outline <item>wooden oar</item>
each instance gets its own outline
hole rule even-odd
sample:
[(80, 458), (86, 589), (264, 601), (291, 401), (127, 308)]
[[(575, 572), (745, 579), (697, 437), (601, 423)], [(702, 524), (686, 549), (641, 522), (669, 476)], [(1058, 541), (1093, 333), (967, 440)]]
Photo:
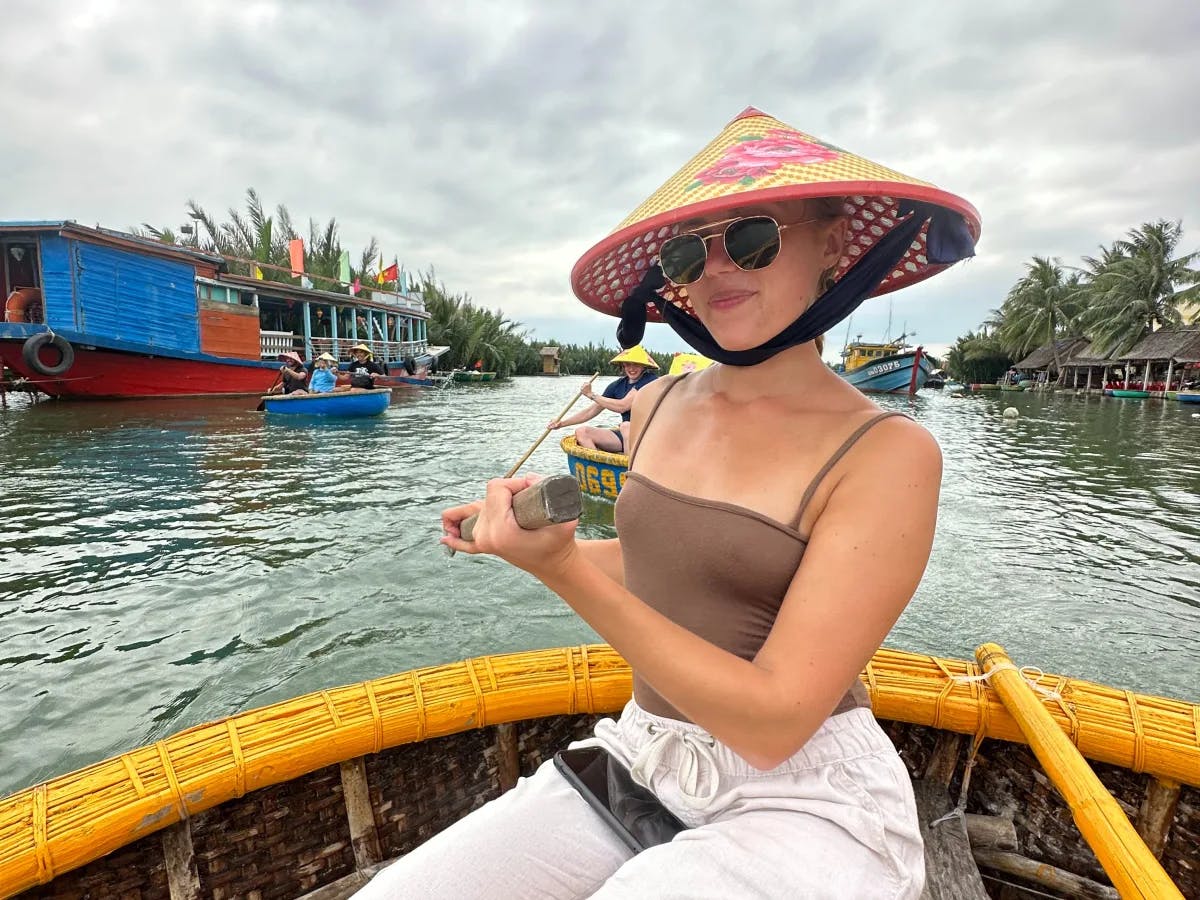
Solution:
[[(530, 530), (577, 519), (582, 512), (582, 502), (577, 480), (571, 475), (560, 475), (541, 480), (515, 495), (513, 503), (514, 516), (521, 527)], [(552, 429), (547, 427), (529, 449), (507, 472), (504, 477), (512, 478)], [(478, 514), (466, 518), (460, 525), (460, 536), (467, 541), (472, 541), (474, 528), (478, 519)], [(582, 386), (562, 411), (553, 421), (560, 421), (569, 411), (582, 394)], [(584, 385), (591, 385), (598, 376), (597, 371)], [(449, 555), (453, 557), (456, 551), (449, 549)]]
[(1158, 900), (1182, 900), (1182, 895), (1135, 829), (1121, 807), (1092, 770), (1077, 748), (1058, 726), (1001, 646), (990, 643), (977, 647), (976, 657), (994, 689), (1023, 732), (1032, 750), (1052, 782), (1069, 806), (1079, 831), (1091, 848), (1122, 898), (1154, 898)]
[[(523, 529), (531, 530), (578, 519), (582, 510), (581, 494), (576, 479), (570, 475), (557, 475), (539, 481), (513, 496), (513, 511), (517, 522)], [(469, 517), (460, 524), (460, 534), (463, 540), (473, 541), (473, 534), (478, 518), (477, 514)]]
[[(282, 368), (277, 374), (275, 380), (269, 389), (267, 394), (271, 393), (282, 377)], [(256, 411), (264, 411), (265, 407), (265, 396), (256, 407)]]
[[(546, 427), (542, 434), (505, 475), (505, 479), (513, 477), (522, 465), (532, 454), (540, 444), (552, 431), (551, 427)], [(582, 394), (582, 386), (562, 411), (553, 421), (559, 421), (566, 415)], [(584, 387), (590, 386), (601, 373), (597, 372), (585, 383)]]

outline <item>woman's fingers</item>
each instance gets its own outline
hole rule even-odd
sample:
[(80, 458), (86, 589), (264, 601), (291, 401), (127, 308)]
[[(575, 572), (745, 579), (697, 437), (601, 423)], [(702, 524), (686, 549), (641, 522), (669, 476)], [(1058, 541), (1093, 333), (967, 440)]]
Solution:
[(483, 506), (483, 501), (476, 501), (472, 503), (444, 510), (441, 515), (443, 532), (447, 535), (456, 539), (460, 538), (460, 527), (463, 520), (480, 512)]
[[(493, 479), (488, 482), (483, 500), (445, 510), (442, 514), (442, 525), (445, 535), (440, 542), (456, 551), (471, 553), (494, 553), (500, 548), (497, 542), (505, 528), (519, 528), (512, 510), (513, 496), (543, 479), (538, 473), (504, 479)], [(473, 515), (478, 516), (473, 528), (472, 541), (462, 540), (461, 529), (462, 521)]]

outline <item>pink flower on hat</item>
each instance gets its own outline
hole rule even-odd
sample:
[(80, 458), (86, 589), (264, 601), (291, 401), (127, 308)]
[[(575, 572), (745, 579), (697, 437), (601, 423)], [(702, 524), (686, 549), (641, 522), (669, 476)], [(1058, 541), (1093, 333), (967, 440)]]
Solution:
[(774, 128), (761, 137), (747, 137), (730, 146), (720, 160), (697, 174), (689, 189), (705, 184), (739, 182), (747, 184), (776, 170), (786, 163), (804, 165), (836, 160), (840, 154), (827, 146), (814, 142), (798, 132)]

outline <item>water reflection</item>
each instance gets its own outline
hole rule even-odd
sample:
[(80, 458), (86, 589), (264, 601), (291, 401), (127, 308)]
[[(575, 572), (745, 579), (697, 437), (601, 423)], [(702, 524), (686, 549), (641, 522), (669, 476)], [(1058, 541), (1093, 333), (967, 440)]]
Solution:
[[(403, 396), (378, 420), (304, 422), (266, 418), (248, 400), (14, 405), (0, 411), (0, 495), (6, 512), (0, 554), (0, 794), (199, 722), (308, 691), (459, 657), (597, 639), (564, 605), (527, 576), (495, 560), (443, 555), (438, 544), (440, 509), (473, 496), (520, 457), (579, 386), (579, 378), (537, 379)], [(1200, 461), (1196, 454), (1200, 422), (1184, 404), (1023, 394), (961, 398), (932, 394), (883, 401), (925, 423), (941, 440), (946, 460), (938, 536), (925, 581), (888, 643), (911, 649), (962, 656), (986, 639), (1004, 643), (1019, 661), (1145, 691), (1200, 699), (1200, 649), (1192, 638), (1200, 621)], [(612, 504), (586, 500), (580, 531), (588, 537), (612, 537)], [(550, 438), (524, 469), (555, 474), (566, 469), (557, 442)], [(1008, 404), (1022, 412), (1014, 422), (999, 416)]]

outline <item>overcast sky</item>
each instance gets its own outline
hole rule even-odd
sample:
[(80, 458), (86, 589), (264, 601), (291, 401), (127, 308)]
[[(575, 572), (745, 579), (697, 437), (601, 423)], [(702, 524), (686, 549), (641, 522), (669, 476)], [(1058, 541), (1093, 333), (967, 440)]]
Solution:
[[(223, 219), (253, 185), (268, 206), (285, 203), (298, 223), (336, 216), (353, 257), (373, 234), (411, 270), (434, 266), (447, 287), (533, 327), (538, 337), (614, 344), (615, 321), (588, 310), (571, 295), (567, 276), (574, 261), (749, 104), (824, 140), (959, 194), (980, 209), (984, 228), (977, 258), (894, 296), (893, 335), (905, 324), (926, 345), (946, 344), (988, 316), (1034, 254), (1058, 256), (1070, 265), (1150, 218), (1183, 219), (1186, 251), (1200, 244), (1200, 2), (975, 3), (631, 2), (400, 2), (4, 0), (0, 42), (0, 220), (65, 218), (123, 229), (143, 222), (178, 227), (190, 197)], [(888, 327), (889, 301), (871, 300), (853, 318), (853, 331), (878, 339)], [(655, 350), (683, 348), (662, 325), (646, 335)]]

